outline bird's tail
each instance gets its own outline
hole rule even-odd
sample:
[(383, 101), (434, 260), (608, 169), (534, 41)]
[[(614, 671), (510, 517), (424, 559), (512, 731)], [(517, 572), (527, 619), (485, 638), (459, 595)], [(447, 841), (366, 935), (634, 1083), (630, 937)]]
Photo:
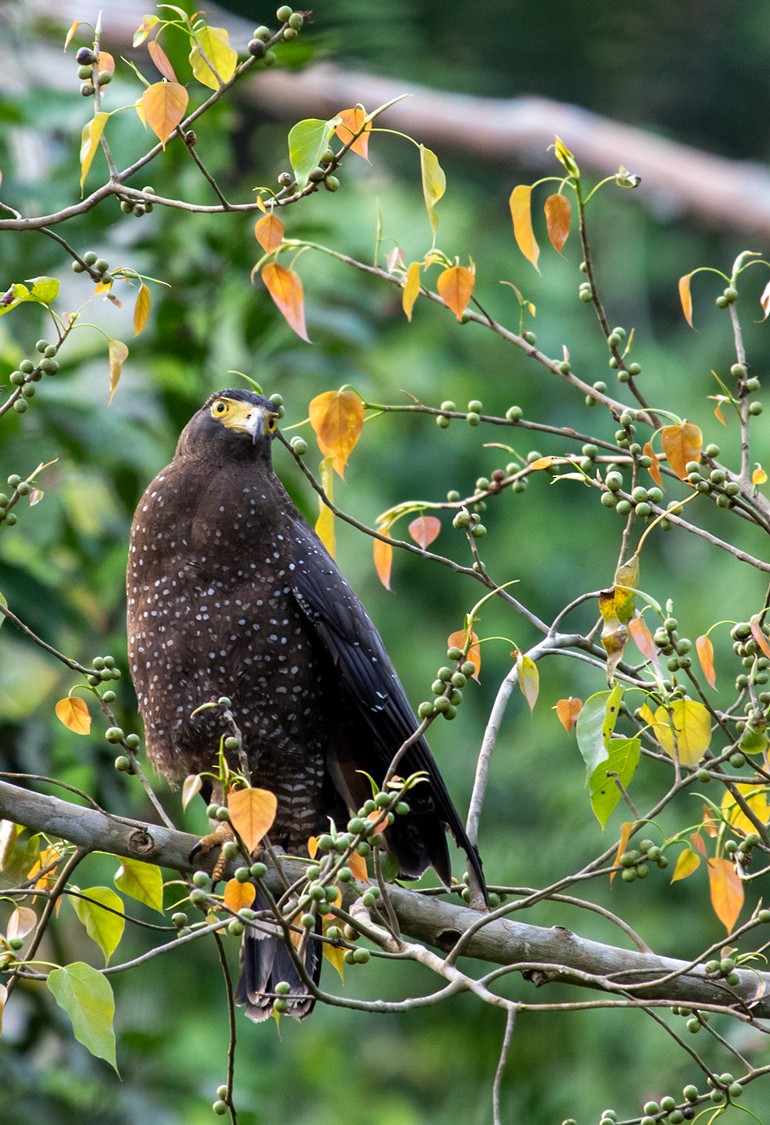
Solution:
[[(283, 981), (289, 984), (289, 990), (283, 998), (286, 1002), (285, 1014), (299, 1020), (309, 1015), (315, 1004), (315, 998), (301, 976), (281, 933), (267, 930), (260, 932), (250, 926), (244, 934), (241, 952), (241, 972), (235, 996), (236, 1003), (246, 1008), (245, 1015), (254, 1022), (263, 1022), (272, 1014), (276, 998), (276, 986)], [(316, 985), (320, 979), (322, 956), (320, 943), (312, 938), (307, 943), (304, 954), (306, 974)], [(260, 909), (259, 895), (254, 907)]]

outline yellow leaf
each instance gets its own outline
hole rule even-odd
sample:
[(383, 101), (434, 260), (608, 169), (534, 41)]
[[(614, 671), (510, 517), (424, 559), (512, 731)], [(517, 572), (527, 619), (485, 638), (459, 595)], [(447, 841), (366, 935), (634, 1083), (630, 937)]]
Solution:
[(407, 270), (402, 297), (402, 308), (407, 318), (411, 323), (413, 307), (420, 291), (420, 272), (421, 264), (418, 260), (410, 264)]
[(289, 270), (275, 262), (268, 262), (261, 271), (261, 277), (273, 300), (291, 328), (304, 340), (309, 343), (305, 322), (303, 289), (301, 279), (295, 271)]
[(669, 706), (670, 713), (663, 707), (659, 707), (656, 711), (651, 724), (656, 738), (666, 753), (673, 759), (677, 753), (681, 763), (686, 766), (696, 765), (702, 758), (711, 741), (711, 719), (707, 708), (699, 701), (687, 699), (674, 699)]
[[(329, 960), (339, 974), (340, 978), (344, 980), (344, 959), (345, 949), (330, 942), (324, 942), (322, 947), (324, 956)], [(324, 934), (331, 926), (338, 926), (338, 921), (333, 915), (329, 915), (323, 918), (323, 930)]]
[(554, 248), (561, 254), (570, 232), (571, 209), (569, 199), (562, 194), (552, 194), (546, 199), (544, 207), (548, 237)]
[(151, 31), (160, 21), (158, 15), (145, 15), (133, 37), (133, 47), (135, 48), (144, 43)]
[(202, 788), (202, 778), (200, 774), (187, 775), (183, 783), (181, 796), (183, 809), (186, 809), (197, 794), (201, 792)]
[(438, 226), (438, 217), (435, 212), (435, 207), (445, 193), (446, 187), (446, 179), (443, 171), (434, 152), (421, 144), (419, 147), (420, 155), (422, 184), (425, 203), (432, 230), (435, 238)]
[(189, 98), (188, 92), (180, 83), (161, 81), (148, 87), (140, 99), (144, 121), (156, 135), (164, 148), (184, 117)]
[(701, 635), (696, 640), (696, 651), (702, 671), (707, 681), (712, 688), (716, 688), (716, 676), (714, 666), (714, 651), (712, 643), (707, 635)]
[(177, 78), (175, 72), (171, 63), (160, 44), (156, 39), (148, 43), (148, 51), (156, 67), (165, 79), (172, 82), (176, 82)]
[[(332, 511), (319, 496), (319, 515), (315, 525), (315, 531), (331, 556), (334, 557), (336, 548), (335, 537), (334, 516)], [(322, 460), (319, 469), (322, 488), (329, 501), (333, 501), (333, 458), (327, 457)]]
[(58, 719), (70, 730), (79, 735), (88, 735), (91, 727), (91, 717), (86, 704), (80, 697), (68, 696), (58, 701), (55, 706), (55, 713)]
[(569, 150), (559, 136), (556, 134), (553, 149), (556, 157), (571, 177), (575, 178), (579, 178), (579, 169), (573, 153)]
[(567, 732), (569, 733), (574, 727), (583, 705), (581, 700), (570, 696), (559, 700), (555, 706), (557, 716)]
[(268, 253), (272, 253), (283, 241), (285, 230), (284, 225), (278, 217), (272, 213), (265, 215), (256, 222), (254, 228), (255, 237), (264, 250)]
[(249, 882), (242, 883), (232, 877), (225, 885), (223, 899), (225, 905), (235, 913), (244, 908), (250, 907), (256, 896), (256, 889), (253, 884)]
[(140, 286), (135, 305), (133, 323), (135, 336), (141, 333), (146, 324), (149, 315), (151, 304), (151, 293), (149, 288), (143, 281)]
[(460, 321), (469, 304), (475, 283), (475, 274), (473, 269), (456, 265), (442, 271), (437, 280), (437, 286), (438, 292), (444, 302), (455, 314)]
[[(763, 786), (748, 784), (737, 784), (736, 787), (752, 811), (763, 824), (770, 822), (770, 805)], [(721, 811), (731, 826), (746, 835), (756, 832), (756, 827), (743, 811), (733, 795), (727, 789), (723, 795), (721, 803)]]
[[(391, 573), (393, 554), (393, 547), (391, 543), (387, 543), (376, 537), (373, 541), (373, 553), (375, 569), (381, 582), (386, 589), (390, 590)], [(390, 533), (388, 527), (379, 528), (381, 534), (389, 537)]]
[(110, 404), (116, 391), (122, 372), (122, 367), (129, 354), (129, 349), (123, 342), (111, 339), (108, 343), (110, 379), (110, 385), (109, 402)]
[(71, 25), (66, 35), (64, 45), (65, 52), (80, 25), (80, 20), (75, 20)]
[(509, 199), (509, 204), (512, 218), (515, 239), (523, 255), (539, 271), (537, 264), (539, 256), (539, 247), (534, 234), (531, 217), (531, 200), (532, 188), (528, 185), (517, 185), (513, 190)]
[(679, 278), (678, 284), (680, 301), (685, 318), (690, 327), (693, 327), (692, 312), (691, 279), (694, 274), (690, 273)]
[(274, 822), (277, 809), (277, 799), (273, 793), (264, 789), (250, 787), (229, 791), (227, 803), (231, 824), (250, 853), (255, 851)]
[(362, 105), (358, 105), (354, 108), (341, 111), (335, 116), (340, 120), (335, 129), (335, 133), (344, 146), (357, 134), (360, 134), (351, 142), (349, 150), (368, 160), (368, 145), (372, 124), (366, 121), (366, 112)]
[(307, 842), (308, 854), (311, 860), (315, 859), (315, 857), (318, 851), (318, 837), (314, 836), (309, 837)]
[(83, 127), (80, 152), (79, 156), (81, 169), (80, 185), (81, 191), (97, 150), (107, 120), (110, 115), (106, 112), (100, 111)]
[(115, 886), (125, 894), (162, 914), (163, 912), (163, 878), (160, 868), (153, 864), (127, 858), (123, 858), (120, 866), (114, 877)]
[(678, 425), (665, 426), (660, 432), (663, 448), (671, 468), (681, 480), (686, 480), (688, 476), (686, 466), (688, 462), (700, 460), (702, 449), (702, 433), (699, 427), (693, 424), (685, 422)]
[(312, 399), (309, 405), (309, 417), (311, 425), (316, 435), (319, 447), (325, 458), (332, 458), (335, 470), (339, 476), (344, 478), (344, 470), (350, 455), (359, 440), (363, 428), (364, 416), (364, 405), (358, 394), (351, 390), (326, 391)]
[[(629, 839), (634, 826), (634, 822), (622, 822), (618, 846), (615, 857), (613, 861), (613, 866), (618, 868), (620, 857), (626, 850)], [(613, 870), (609, 875), (611, 884), (617, 872)]]
[(744, 900), (744, 888), (730, 860), (723, 858), (708, 858), (707, 863), (711, 900), (714, 911), (729, 933), (732, 931), (740, 913)]
[(671, 879), (671, 883), (684, 879), (690, 876), (700, 865), (701, 860), (697, 853), (689, 848), (686, 848), (680, 853)]
[(758, 462), (752, 473), (752, 485), (759, 486), (767, 482), (768, 477), (766, 472)]
[(519, 651), (516, 655), (518, 673), (518, 681), (520, 689), (526, 700), (530, 710), (533, 711), (539, 692), (539, 671), (535, 662), (529, 657)]
[(478, 681), (481, 664), (481, 651), (478, 637), (472, 630), (469, 635), (468, 630), (460, 630), (450, 634), (447, 640), (447, 648), (457, 648), (465, 653), (464, 660), (473, 663), (475, 670), (471, 677)]
[(194, 77), (205, 86), (213, 90), (217, 90), (232, 78), (236, 70), (238, 59), (237, 51), (230, 45), (228, 31), (224, 28), (204, 26), (194, 33), (195, 44), (190, 52), (189, 59)]
[(650, 458), (651, 463), (648, 469), (650, 475), (659, 488), (663, 489), (663, 483), (660, 470), (660, 462), (652, 446), (651, 442), (647, 441), (643, 447), (643, 454)]

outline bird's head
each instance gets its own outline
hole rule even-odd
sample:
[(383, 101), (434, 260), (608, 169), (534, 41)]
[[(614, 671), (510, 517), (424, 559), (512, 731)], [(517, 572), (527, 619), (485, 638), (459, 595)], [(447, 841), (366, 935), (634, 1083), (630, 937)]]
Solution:
[(225, 389), (212, 394), (181, 433), (176, 456), (209, 456), (242, 459), (269, 458), (272, 439), (277, 429), (278, 411), (271, 401), (249, 390), (241, 389)]

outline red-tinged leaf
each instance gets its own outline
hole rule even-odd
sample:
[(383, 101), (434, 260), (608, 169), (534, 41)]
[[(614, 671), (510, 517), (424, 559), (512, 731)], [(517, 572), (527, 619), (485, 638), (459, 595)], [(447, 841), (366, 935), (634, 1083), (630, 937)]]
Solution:
[(224, 905), (234, 912), (250, 907), (256, 895), (256, 887), (250, 882), (242, 883), (232, 877), (225, 885), (223, 897)]
[(690, 327), (693, 327), (692, 310), (691, 281), (693, 274), (691, 273), (680, 277), (678, 284), (679, 295), (682, 308), (685, 318)]
[(539, 692), (539, 671), (535, 662), (529, 657), (519, 651), (516, 656), (518, 672), (518, 681), (520, 689), (526, 700), (530, 710), (533, 711)]
[(700, 428), (696, 425), (685, 422), (681, 424), (663, 427), (661, 431), (661, 439), (663, 448), (671, 468), (681, 480), (686, 480), (688, 476), (686, 466), (688, 462), (700, 460), (703, 440)]
[(231, 824), (250, 853), (254, 853), (274, 822), (277, 809), (277, 800), (274, 794), (268, 790), (257, 788), (244, 788), (229, 791), (227, 803)]
[(167, 81), (172, 82), (177, 82), (177, 78), (172, 65), (161, 45), (156, 39), (148, 43), (148, 51), (153, 62), (158, 70)]
[(518, 185), (513, 190), (509, 199), (509, 204), (512, 218), (515, 239), (523, 255), (539, 271), (537, 264), (540, 251), (532, 226), (531, 211), (531, 201), (532, 187), (527, 185)]
[[(617, 868), (619, 864), (620, 857), (626, 850), (629, 839), (634, 826), (634, 822), (622, 822), (618, 846), (615, 857), (613, 861), (613, 866)], [(610, 872), (610, 884), (613, 881), (617, 871)]]
[(442, 271), (437, 280), (437, 286), (438, 292), (444, 302), (455, 314), (460, 321), (469, 304), (475, 283), (475, 273), (473, 269), (456, 265)]
[(361, 435), (364, 419), (364, 405), (358, 394), (351, 390), (328, 391), (317, 396), (309, 403), (309, 417), (311, 425), (316, 434), (319, 447), (324, 455), (333, 459), (335, 471), (343, 478), (346, 464)]
[(716, 838), (719, 834), (721, 823), (710, 806), (704, 804), (703, 811), (703, 818), (702, 822), (703, 830), (709, 838)]
[(703, 673), (708, 683), (712, 688), (716, 689), (716, 675), (714, 665), (714, 652), (713, 645), (709, 637), (705, 634), (700, 636), (696, 639), (696, 653)]
[(80, 25), (81, 20), (75, 20), (71, 25), (67, 32), (64, 44), (64, 50), (65, 52), (77, 31)]
[(271, 212), (261, 218), (255, 223), (254, 230), (255, 237), (266, 253), (271, 253), (278, 248), (283, 240), (285, 231), (284, 225), (278, 217)]
[(160, 18), (156, 15), (145, 15), (133, 37), (133, 47), (135, 48), (144, 43), (153, 28), (160, 22)]
[(83, 127), (80, 152), (79, 156), (81, 169), (80, 186), (82, 191), (88, 173), (99, 145), (109, 114), (101, 110)]
[(555, 250), (561, 254), (570, 232), (571, 208), (569, 199), (562, 194), (552, 194), (546, 199), (544, 207), (548, 237)]
[(305, 324), (304, 301), (301, 279), (295, 271), (289, 270), (275, 262), (269, 262), (262, 268), (261, 277), (273, 300), (291, 328), (304, 340), (310, 343)]
[(658, 487), (662, 489), (663, 485), (660, 468), (660, 463), (651, 443), (648, 440), (643, 447), (643, 454), (650, 458), (651, 463), (648, 469), (650, 475)]
[(115, 59), (111, 53), (104, 51), (100, 51), (98, 55), (97, 69), (99, 73), (106, 71), (111, 75), (115, 73)]
[(752, 484), (755, 486), (761, 486), (767, 482), (768, 477), (766, 472), (758, 462), (752, 473)]
[(628, 628), (630, 635), (636, 646), (645, 658), (656, 664), (659, 662), (659, 654), (647, 624), (641, 616), (634, 616), (628, 623)]
[(410, 264), (407, 270), (402, 296), (402, 308), (407, 318), (411, 323), (413, 308), (420, 291), (420, 272), (421, 264), (418, 260)]
[(759, 619), (755, 616), (750, 619), (751, 634), (753, 638), (766, 657), (770, 657), (770, 644), (759, 623)]
[(202, 778), (200, 774), (187, 775), (183, 783), (181, 796), (183, 809), (186, 809), (197, 794), (201, 792), (202, 788)]
[(189, 99), (188, 91), (180, 84), (176, 82), (161, 81), (148, 87), (140, 99), (144, 121), (159, 139), (163, 149), (183, 119)]
[(421, 548), (426, 549), (437, 537), (441, 530), (441, 524), (439, 519), (433, 516), (428, 516), (420, 515), (409, 524), (408, 531), (410, 535)]
[(760, 298), (760, 302), (764, 315), (761, 320), (766, 320), (770, 312), (770, 283), (769, 281), (763, 290)]
[(744, 887), (731, 861), (725, 858), (712, 858), (707, 860), (711, 902), (715, 913), (730, 934), (740, 914), (744, 900)]
[[(386, 589), (390, 590), (391, 573), (393, 554), (393, 548), (392, 544), (384, 542), (380, 539), (373, 539), (373, 551), (374, 563), (377, 574), (381, 582)], [(380, 533), (386, 536), (390, 535), (389, 528), (381, 528)]]
[(706, 848), (705, 843), (699, 833), (691, 833), (690, 838), (693, 849), (704, 858), (706, 858)]
[(571, 732), (574, 727), (583, 705), (580, 699), (573, 697), (569, 697), (558, 700), (555, 706), (557, 716), (567, 732)]
[(129, 353), (128, 347), (122, 341), (110, 339), (108, 343), (109, 362), (110, 382), (109, 403), (111, 403), (118, 386), (122, 372), (122, 368)]
[(58, 719), (71, 731), (80, 735), (88, 735), (91, 727), (91, 717), (86, 704), (80, 697), (68, 696), (58, 701), (55, 706), (55, 713)]
[(362, 105), (358, 105), (353, 108), (341, 111), (336, 115), (340, 120), (335, 129), (335, 133), (343, 145), (348, 144), (355, 135), (356, 137), (350, 145), (350, 151), (368, 160), (368, 146), (372, 123), (366, 121), (366, 112)]
[(25, 906), (19, 906), (14, 910), (9, 919), (6, 931), (6, 935), (9, 939), (16, 938), (25, 938), (29, 933), (33, 931), (37, 923), (37, 916), (34, 910)]
[(473, 662), (475, 669), (472, 678), (478, 681), (481, 664), (481, 653), (479, 640), (474, 631), (468, 634), (467, 630), (459, 630), (451, 634), (447, 639), (447, 648), (458, 648), (465, 653), (465, 661)]
[(134, 309), (133, 323), (135, 336), (141, 333), (146, 324), (150, 312), (151, 302), (151, 292), (148, 286), (143, 282), (141, 282)]
[[(336, 546), (335, 537), (334, 515), (330, 507), (319, 496), (319, 515), (315, 525), (316, 533), (332, 558), (334, 558)], [(333, 458), (327, 457), (321, 461), (319, 469), (322, 489), (329, 501), (333, 502), (333, 487), (334, 483), (333, 468)]]
[(354, 878), (360, 882), (369, 883), (367, 867), (365, 858), (354, 852), (349, 857), (347, 861)]
[(671, 880), (672, 884), (677, 881), (688, 878), (700, 866), (701, 860), (698, 854), (689, 848), (685, 848), (679, 855)]

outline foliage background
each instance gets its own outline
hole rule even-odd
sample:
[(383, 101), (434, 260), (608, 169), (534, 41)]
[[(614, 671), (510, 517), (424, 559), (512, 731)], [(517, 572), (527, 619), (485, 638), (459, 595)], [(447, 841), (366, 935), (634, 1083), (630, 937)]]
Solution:
[[(447, 312), (420, 302), (408, 327), (393, 293), (363, 276), (309, 254), (301, 260), (312, 348), (293, 336), (249, 271), (258, 256), (250, 219), (156, 211), (141, 221), (119, 216), (114, 201), (69, 227), (71, 242), (170, 283), (154, 289), (151, 323), (132, 345), (121, 388), (109, 408), (105, 342), (98, 332), (78, 331), (27, 415), (5, 417), (0, 434), (2, 473), (28, 474), (39, 461), (59, 458), (45, 480), (46, 498), (0, 541), (0, 589), (33, 629), (79, 660), (110, 651), (125, 669), (123, 575), (129, 519), (143, 487), (171, 456), (179, 429), (204, 398), (242, 369), (285, 398), (288, 424), (302, 421), (312, 395), (350, 382), (372, 401), (403, 402), (403, 388), (430, 403), (478, 398), (495, 414), (517, 401), (528, 418), (613, 434), (612, 421), (589, 410), (489, 333), (456, 325)], [(760, 6), (701, 3), (696, 22), (689, 7), (661, 3), (542, 4), (489, 0), (477, 15), (464, 4), (323, 0), (315, 9), (316, 53), (436, 87), (499, 96), (530, 92), (574, 103), (738, 159), (765, 159), (770, 127), (762, 114), (770, 32)], [(6, 1015), (0, 1065), (4, 1120), (67, 1123), (86, 1113), (108, 1124), (208, 1122), (215, 1088), (224, 1079), (226, 1014), (214, 950), (199, 945), (115, 979), (121, 1082), (73, 1041), (69, 1027), (37, 988), (16, 996)], [(328, 1125), (353, 1118), (376, 1125), (486, 1121), (503, 1023), (468, 997), (395, 1018), (322, 1008), (302, 1025), (257, 1028), (239, 1020), (239, 1105), (245, 1125), (283, 1120)], [(675, 293), (679, 275), (708, 262), (727, 268), (744, 242), (683, 223), (663, 200), (650, 199), (638, 193), (604, 192), (594, 210), (594, 247), (611, 321), (636, 327), (646, 393), (703, 425), (706, 439), (726, 442), (705, 398), (716, 390), (708, 371), (731, 363), (729, 331), (704, 280), (695, 334), (683, 322)], [(601, 689), (598, 676), (550, 661), (534, 718), (516, 698), (498, 746), (480, 843), (491, 880), (531, 886), (572, 870), (606, 844), (588, 807), (582, 760), (550, 710), (557, 698)], [(502, 1092), (509, 1120), (548, 1125), (570, 1115), (587, 1122), (607, 1103), (631, 1114), (646, 1097), (674, 1091), (692, 1076), (641, 1014), (578, 1014), (520, 1018)], [(514, 247), (507, 195), (532, 169), (494, 166), (439, 152), (450, 186), (440, 209), (440, 246), (477, 261), (479, 297), (500, 319), (516, 324), (509, 293), (497, 280), (509, 277), (536, 303), (538, 343), (551, 355), (566, 343), (575, 362), (609, 382), (605, 351), (591, 312), (577, 300), (579, 251), (573, 238), (563, 262), (548, 250), (539, 278)], [(550, 486), (543, 475), (523, 496), (506, 495), (486, 513), (485, 555), (497, 580), (518, 579), (517, 595), (546, 619), (581, 590), (607, 585), (614, 567), (621, 522), (574, 485)], [(141, 793), (113, 771), (108, 744), (72, 735), (53, 719), (53, 702), (71, 686), (71, 679), (7, 626), (0, 637), (0, 767), (50, 775), (83, 788), (112, 811), (147, 815)], [(2, 198), (38, 212), (54, 211), (77, 197), (79, 135), (87, 112), (73, 73), (71, 94), (49, 97), (44, 75), (24, 74), (23, 59), (50, 27), (27, 23), (12, 4), (6, 14), (17, 64), (0, 100)], [(483, 445), (497, 434), (400, 416), (369, 422), (337, 501), (367, 522), (398, 500), (468, 492), (506, 456)], [(369, 541), (341, 528), (338, 559), (377, 621), (413, 702), (425, 697), (450, 633), (478, 594), (449, 573), (397, 556), (392, 594), (374, 576)], [(346, 167), (339, 195), (318, 194), (287, 216), (288, 232), (371, 258), (378, 200), (386, 234), (413, 258), (430, 244), (413, 147), (384, 137), (372, 144), (372, 167)], [(677, 614), (691, 637), (765, 597), (755, 575), (671, 534), (644, 560), (650, 594), (676, 597)], [(201, 150), (228, 195), (243, 197), (284, 167), (286, 123), (264, 121), (233, 104), (218, 106), (200, 130)], [(607, 900), (663, 952), (685, 952), (693, 912), (716, 940), (720, 927), (708, 913), (705, 881), (670, 892), (662, 878), (609, 891)], [(486, 645), (484, 675), (454, 724), (435, 724), (432, 745), (460, 809), (465, 809), (485, 718), (510, 659), (508, 645)], [(52, 242), (31, 234), (4, 238), (1, 262), (4, 283), (63, 270)], [(344, 988), (358, 995), (406, 995), (429, 984), (416, 968), (388, 971), (351, 969)], [(9, 371), (30, 351), (42, 327), (30, 305), (0, 322), (0, 371)], [(202, 182), (174, 144), (148, 176), (162, 194), (202, 198)], [(65, 905), (52, 958), (99, 958)], [(574, 925), (587, 936), (613, 940), (608, 926), (548, 906), (532, 913), (532, 923)], [(110, 136), (120, 165), (142, 149), (141, 126), (126, 113)], [(498, 608), (483, 618), (482, 634), (508, 636), (524, 649), (536, 637)], [(94, 303), (90, 318), (110, 336), (130, 338), (130, 311)], [(750, 325), (746, 341), (758, 373), (768, 363), (768, 330)], [(279, 452), (277, 465), (312, 521), (316, 505)], [(119, 695), (123, 725), (135, 730), (134, 699), (126, 676)], [(109, 881), (115, 861), (93, 856), (87, 868), (95, 881)], [(63, 283), (74, 307), (86, 296), (83, 280), (66, 273)], [(272, 11), (245, 4), (230, 7), (256, 22), (270, 22)], [(200, 810), (179, 817), (191, 831), (204, 826)], [(534, 988), (515, 979), (510, 994), (533, 998)], [(128, 939), (139, 953), (152, 941), (136, 930)], [(114, 0), (102, 4), (107, 39)], [(625, 158), (608, 152), (608, 173)], [(453, 551), (449, 523), (440, 542)]]

